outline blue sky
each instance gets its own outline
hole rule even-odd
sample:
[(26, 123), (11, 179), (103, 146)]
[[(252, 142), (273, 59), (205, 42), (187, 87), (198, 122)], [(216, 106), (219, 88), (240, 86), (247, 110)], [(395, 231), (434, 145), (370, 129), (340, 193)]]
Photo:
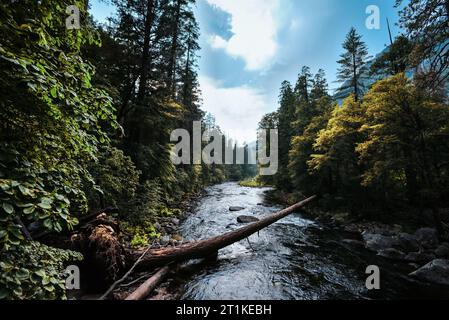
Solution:
[[(215, 115), (217, 122), (225, 132), (241, 141), (250, 141), (255, 140), (257, 125), (263, 114), (276, 110), (280, 84), (283, 80), (296, 81), (297, 75), (303, 65), (309, 66), (314, 73), (320, 68), (325, 70), (331, 88), (336, 88), (335, 77), (338, 66), (336, 62), (342, 52), (341, 44), (350, 28), (354, 26), (362, 36), (368, 47), (371, 55), (375, 55), (384, 49), (389, 40), (386, 24), (386, 17), (391, 21), (393, 36), (400, 32), (395, 24), (398, 19), (398, 9), (394, 7), (394, 0), (197, 0), (195, 11), (201, 28), (199, 72), (200, 83), (203, 94), (203, 109)], [(113, 13), (114, 9), (98, 0), (93, 0), (91, 12), (97, 20), (102, 21)], [(371, 5), (376, 5), (380, 10), (380, 29), (369, 29), (364, 25), (368, 16), (366, 9)]]

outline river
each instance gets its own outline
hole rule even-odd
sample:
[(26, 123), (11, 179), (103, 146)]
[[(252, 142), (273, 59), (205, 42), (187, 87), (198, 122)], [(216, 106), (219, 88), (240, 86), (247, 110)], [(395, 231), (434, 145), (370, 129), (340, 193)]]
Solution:
[[(404, 275), (409, 267), (403, 264), (396, 264), (370, 253), (363, 248), (355, 247), (342, 241), (347, 235), (342, 231), (316, 222), (299, 213), (295, 213), (245, 240), (236, 243), (220, 251), (217, 261), (209, 262), (194, 274), (186, 278), (181, 295), (182, 300), (271, 300), (374, 299), (449, 298), (448, 290), (439, 289), (424, 283), (417, 282)], [(237, 223), (237, 217), (241, 215), (260, 217), (278, 211), (280, 207), (263, 205), (266, 188), (244, 188), (235, 183), (223, 183), (206, 189), (205, 195), (198, 203), (194, 211), (181, 224), (180, 231), (186, 240), (198, 240), (213, 237), (237, 229), (243, 225)], [(378, 265), (381, 271), (381, 290), (368, 290), (365, 284), (367, 276), (365, 272), (368, 265)], [(230, 212), (230, 206), (238, 206), (246, 208), (238, 212)]]

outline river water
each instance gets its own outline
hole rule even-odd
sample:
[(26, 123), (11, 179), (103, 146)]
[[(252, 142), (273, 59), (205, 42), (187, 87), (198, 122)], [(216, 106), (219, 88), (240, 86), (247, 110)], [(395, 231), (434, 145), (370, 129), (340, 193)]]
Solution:
[[(208, 262), (194, 274), (185, 279), (181, 297), (187, 300), (298, 300), (335, 299), (398, 299), (421, 298), (449, 298), (447, 290), (417, 282), (405, 276), (409, 265), (395, 264), (368, 252), (363, 248), (353, 246), (342, 241), (348, 235), (343, 232), (307, 219), (300, 213), (295, 213), (245, 240), (236, 243), (220, 251), (217, 261)], [(181, 232), (186, 240), (198, 240), (213, 237), (242, 227), (237, 221), (237, 216), (244, 215), (259, 217), (278, 211), (280, 207), (263, 205), (266, 188), (244, 188), (235, 183), (226, 183), (208, 188), (194, 211), (181, 225)], [(368, 265), (379, 265), (381, 272), (381, 290), (367, 290), (365, 284), (367, 276), (365, 272)], [(234, 212), (228, 211), (231, 206), (245, 207), (244, 211)]]

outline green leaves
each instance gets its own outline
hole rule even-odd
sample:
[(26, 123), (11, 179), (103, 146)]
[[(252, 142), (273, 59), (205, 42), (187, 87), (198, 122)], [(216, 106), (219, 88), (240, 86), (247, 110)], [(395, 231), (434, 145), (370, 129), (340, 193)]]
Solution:
[(23, 209), (23, 213), (26, 215), (30, 214), (34, 212), (36, 207), (32, 205), (33, 206), (28, 207)]
[(53, 87), (50, 91), (50, 93), (53, 98), (57, 98), (58, 96), (57, 88), (55, 87)]
[(81, 260), (82, 256), (77, 253), (53, 248), (34, 242), (26, 242), (12, 250), (0, 251), (0, 299), (65, 299), (65, 265), (75, 263)]
[(14, 208), (10, 203), (4, 202), (3, 202), (2, 206), (4, 211), (9, 214), (12, 214), (14, 212)]

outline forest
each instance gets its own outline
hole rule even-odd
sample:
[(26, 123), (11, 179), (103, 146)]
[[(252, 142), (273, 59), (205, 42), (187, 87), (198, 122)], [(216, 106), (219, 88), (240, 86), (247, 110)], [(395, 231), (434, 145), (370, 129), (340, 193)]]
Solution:
[(282, 83), (279, 95), (279, 110), (265, 116), (260, 123), (260, 128), (279, 127), (279, 173), (272, 177), (261, 177), (259, 182), (273, 185), (283, 192), (283, 198), (293, 203), (305, 194), (321, 194), (321, 206), (328, 210), (342, 210), (354, 217), (401, 223), (412, 220), (419, 224), (425, 221), (424, 211), (430, 212), (434, 225), (442, 232), (448, 232), (447, 226), (441, 220), (439, 210), (448, 207), (449, 191), (449, 147), (448, 70), (449, 62), (447, 16), (449, 3), (441, 1), (411, 1), (401, 12), (401, 26), (405, 32), (393, 39), (390, 32), (390, 46), (375, 58), (368, 56), (368, 47), (355, 28), (351, 29), (342, 45), (343, 52), (339, 58), (338, 81), (341, 85), (334, 96), (330, 94), (324, 71), (320, 70), (314, 76), (306, 65), (302, 68), (294, 85), (287, 81)]
[[(162, 236), (158, 227), (162, 221), (176, 218), (205, 187), (227, 181), (251, 180), (246, 183), (275, 187), (276, 196), (293, 205), (307, 196), (318, 195), (317, 207), (323, 211), (345, 212), (350, 218), (425, 225), (428, 215), (442, 237), (448, 237), (448, 225), (441, 216), (443, 208), (449, 208), (449, 116), (448, 99), (449, 57), (449, 2), (438, 0), (410, 0), (400, 14), (404, 33), (391, 40), (389, 48), (373, 60), (368, 57), (367, 46), (355, 28), (351, 29), (343, 43), (338, 72), (342, 102), (330, 93), (324, 70), (313, 75), (308, 67), (301, 68), (296, 85), (283, 81), (279, 95), (279, 109), (261, 119), (260, 129), (279, 128), (279, 170), (276, 175), (256, 177), (256, 167), (249, 165), (174, 165), (170, 160), (170, 133), (178, 127), (192, 131), (193, 121), (202, 121), (204, 130), (219, 129), (213, 116), (203, 111), (198, 75), (199, 26), (194, 13), (195, 0), (111, 0), (118, 12), (108, 25), (96, 23), (89, 13), (89, 0), (5, 0), (0, 5), (0, 214), (0, 299), (67, 299), (64, 271), (66, 266), (90, 258), (83, 254), (83, 245), (73, 246), (73, 233), (93, 215), (110, 212), (125, 235), (126, 248), (144, 248)], [(66, 23), (66, 7), (74, 4), (80, 11), (80, 28), (68, 29)], [(119, 259), (107, 267), (97, 267), (111, 275), (106, 284), (117, 280), (117, 270), (124, 262)]]

